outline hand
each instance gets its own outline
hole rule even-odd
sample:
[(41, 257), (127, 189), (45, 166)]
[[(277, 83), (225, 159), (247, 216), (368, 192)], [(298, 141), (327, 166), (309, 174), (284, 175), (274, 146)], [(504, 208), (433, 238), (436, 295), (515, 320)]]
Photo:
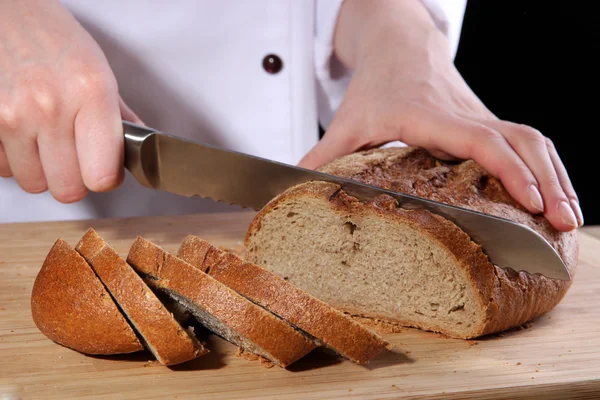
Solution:
[(55, 0), (5, 0), (0, 3), (0, 177), (14, 177), (23, 190), (32, 193), (40, 193), (48, 189), (57, 200), (67, 203), (81, 200), (88, 191), (106, 191), (118, 186), (123, 178), (123, 138), (121, 118), (142, 123), (120, 99), (115, 78), (99, 46), (66, 9)]
[(532, 127), (500, 120), (488, 110), (467, 85), (454, 66), (446, 37), (434, 26), (427, 12), (418, 0), (389, 1), (379, 0), (376, 7), (370, 2), (346, 0), (341, 10), (335, 36), (335, 46), (338, 57), (347, 66), (353, 69), (353, 75), (344, 99), (324, 137), (301, 161), (299, 165), (308, 168), (316, 168), (338, 157), (362, 149), (379, 146), (388, 142), (399, 140), (409, 145), (422, 147), (441, 159), (473, 159), (494, 176), (498, 177), (511, 195), (531, 213), (543, 213), (554, 227), (562, 231), (571, 230), (583, 224), (583, 218), (577, 197), (564, 166), (551, 141)]

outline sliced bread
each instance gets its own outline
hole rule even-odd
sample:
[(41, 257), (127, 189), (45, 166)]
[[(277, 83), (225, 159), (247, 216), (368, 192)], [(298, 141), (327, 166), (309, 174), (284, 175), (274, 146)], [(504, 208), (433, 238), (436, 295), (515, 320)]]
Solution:
[[(518, 326), (549, 311), (561, 301), (573, 281), (559, 281), (536, 275), (499, 268), (491, 263), (478, 244), (451, 221), (425, 210), (401, 209), (393, 198), (384, 195), (366, 203), (348, 195), (336, 185), (324, 182), (311, 182), (293, 187), (276, 197), (259, 212), (250, 225), (245, 242), (247, 259), (273, 272), (326, 303), (353, 314), (443, 333), (455, 338), (472, 338)], [(578, 254), (577, 232), (557, 232), (543, 216), (530, 214), (511, 197), (500, 182), (471, 160), (453, 163), (438, 160), (422, 149), (397, 147), (359, 152), (339, 159), (322, 168), (323, 172), (513, 220), (525, 224), (543, 235), (559, 253), (573, 277), (576, 269)]]
[(100, 281), (83, 257), (62, 239), (58, 239), (49, 252), (35, 280), (31, 296), (31, 309), (33, 320), (40, 331), (47, 337), (55, 342), (85, 354), (104, 355), (131, 353), (145, 349), (142, 344)]
[(145, 281), (152, 287), (164, 292), (184, 306), (208, 329), (238, 346), (244, 351), (258, 355), (282, 367), (288, 366), (313, 350), (317, 346), (314, 342), (281, 319), (250, 301), (233, 290), (191, 265), (141, 237), (138, 237), (131, 247), (127, 261), (136, 271), (145, 277)]
[(162, 365), (173, 365), (185, 362), (198, 357), (208, 352), (196, 338), (193, 334), (188, 334), (140, 277), (91, 227), (81, 239), (75, 248), (85, 259), (96, 273), (105, 286), (128, 320), (140, 336), (143, 342)]
[(359, 364), (365, 364), (386, 348), (391, 349), (391, 345), (381, 337), (355, 321), (350, 317), (320, 301), (276, 275), (229, 252), (217, 248), (199, 237), (188, 235), (183, 241), (177, 254), (178, 257), (207, 273), (214, 278), (256, 303), (314, 337), (328, 347), (345, 357)]

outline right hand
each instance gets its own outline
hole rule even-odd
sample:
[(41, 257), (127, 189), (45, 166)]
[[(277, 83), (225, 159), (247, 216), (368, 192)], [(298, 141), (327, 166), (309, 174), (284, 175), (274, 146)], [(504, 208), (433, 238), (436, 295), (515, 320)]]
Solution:
[(31, 193), (40, 193), (49, 190), (58, 201), (68, 203), (81, 200), (89, 190), (101, 192), (115, 189), (123, 180), (123, 143), (122, 118), (137, 123), (142, 123), (120, 98), (116, 80), (101, 49), (88, 33), (61, 4), (53, 0), (2, 0), (0, 4), (0, 177), (13, 176), (24, 191)]

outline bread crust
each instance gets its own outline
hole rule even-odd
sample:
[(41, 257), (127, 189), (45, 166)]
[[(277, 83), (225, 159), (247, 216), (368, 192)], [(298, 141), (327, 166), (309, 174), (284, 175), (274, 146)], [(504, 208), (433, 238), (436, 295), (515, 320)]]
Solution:
[(316, 338), (340, 354), (359, 364), (364, 364), (387, 348), (391, 349), (391, 344), (350, 317), (304, 292), (273, 273), (242, 259), (234, 254), (219, 249), (197, 236), (187, 235), (179, 247), (177, 256), (212, 276), (219, 281)]
[[(376, 214), (384, 219), (403, 222), (440, 243), (440, 247), (453, 254), (461, 268), (479, 295), (480, 306), (486, 316), (479, 326), (475, 326), (470, 334), (459, 336), (442, 326), (417, 326), (423, 329), (437, 331), (456, 337), (471, 338), (505, 330), (520, 325), (549, 311), (561, 301), (572, 283), (576, 270), (579, 249), (576, 232), (557, 232), (544, 217), (531, 215), (511, 197), (500, 182), (471, 160), (454, 164), (438, 160), (422, 149), (407, 147), (362, 151), (336, 160), (320, 169), (322, 172), (470, 209), (508, 219), (525, 224), (544, 236), (559, 253), (571, 275), (571, 281), (554, 280), (543, 276), (503, 269), (491, 264), (479, 245), (473, 242), (466, 233), (449, 220), (425, 210), (405, 210), (398, 208), (395, 200), (387, 196), (382, 196), (364, 203), (346, 194), (333, 184), (322, 182), (313, 182), (299, 185), (289, 189), (274, 199), (257, 214), (249, 226), (245, 241), (246, 248), (253, 246), (252, 238), (260, 228), (262, 219), (283, 203), (309, 197), (328, 202), (333, 211), (349, 214)], [(414, 326), (411, 322), (398, 319), (391, 321), (404, 325)], [(359, 310), (346, 310), (363, 316), (380, 317), (376, 315), (367, 315)]]
[(200, 343), (197, 348), (193, 340), (140, 277), (97, 233), (94, 229), (90, 228), (75, 247), (76, 251), (84, 257), (133, 324), (134, 328), (151, 348), (160, 363), (168, 366), (182, 363), (198, 357), (209, 352)]
[(58, 239), (49, 252), (35, 280), (31, 296), (31, 308), (33, 320), (40, 331), (47, 337), (55, 342), (84, 354), (101, 355), (123, 354), (144, 350), (143, 346), (111, 297), (85, 260), (64, 240)]
[(315, 343), (301, 334), (288, 324), (195, 267), (146, 240), (139, 236), (131, 247), (127, 260), (138, 272), (148, 276), (148, 283), (160, 289), (169, 289), (182, 295), (200, 306), (223, 323), (271, 354), (275, 363), (283, 367), (290, 365), (316, 348)]

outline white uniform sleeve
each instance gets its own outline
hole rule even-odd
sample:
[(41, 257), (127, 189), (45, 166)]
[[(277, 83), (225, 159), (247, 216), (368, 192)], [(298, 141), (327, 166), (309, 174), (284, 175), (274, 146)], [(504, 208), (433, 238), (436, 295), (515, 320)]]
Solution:
[[(334, 114), (341, 102), (351, 76), (351, 72), (344, 69), (342, 65), (333, 56), (333, 37), (338, 16), (343, 0), (315, 0), (315, 33), (314, 52), (315, 70), (318, 87), (317, 94), (317, 101), (319, 121), (324, 130), (328, 127)], [(448, 37), (452, 56), (456, 56), (465, 9), (467, 0), (420, 0), (428, 10), (438, 28)]]

